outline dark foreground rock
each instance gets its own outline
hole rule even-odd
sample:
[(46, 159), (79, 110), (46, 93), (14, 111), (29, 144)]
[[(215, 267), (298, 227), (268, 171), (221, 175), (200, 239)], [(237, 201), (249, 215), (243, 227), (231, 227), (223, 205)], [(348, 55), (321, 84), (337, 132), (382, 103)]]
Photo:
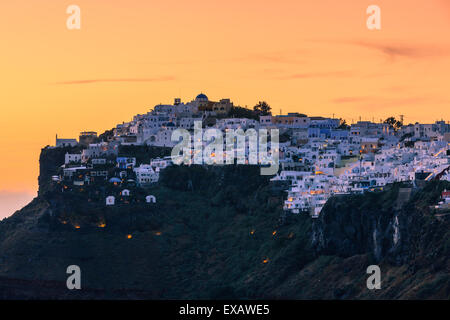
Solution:
[[(285, 192), (272, 187), (267, 177), (260, 177), (258, 168), (243, 166), (177, 168), (166, 169), (159, 185), (150, 190), (158, 199), (156, 204), (134, 203), (105, 207), (102, 202), (88, 201), (89, 193), (63, 194), (50, 187), (23, 209), (0, 223), (0, 299), (286, 299), (448, 299), (450, 295), (450, 244), (449, 221), (444, 217), (436, 217), (429, 206), (437, 202), (440, 192), (449, 185), (433, 182), (403, 198), (398, 184), (380, 193), (332, 198), (327, 204), (320, 218), (315, 221), (305, 215), (288, 216), (280, 220)], [(69, 265), (79, 265), (82, 271), (82, 291), (71, 291), (66, 288), (66, 270)], [(373, 264), (379, 265), (382, 273), (382, 290), (368, 290), (366, 268)]]

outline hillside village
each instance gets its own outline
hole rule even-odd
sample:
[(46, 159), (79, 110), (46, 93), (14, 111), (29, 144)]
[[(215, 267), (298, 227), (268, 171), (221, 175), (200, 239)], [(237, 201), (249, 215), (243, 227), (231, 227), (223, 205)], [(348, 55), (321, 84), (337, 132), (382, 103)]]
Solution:
[[(228, 98), (211, 102), (203, 92), (186, 104), (176, 97), (173, 104), (157, 105), (148, 113), (135, 115), (132, 121), (119, 124), (111, 130), (99, 135), (95, 132), (81, 132), (78, 140), (56, 138), (55, 146), (47, 148), (68, 148), (73, 151), (67, 153), (58, 173), (52, 177), (52, 181), (63, 192), (101, 186), (104, 191), (97, 200), (108, 206), (127, 203), (132, 199), (149, 203), (157, 202), (155, 197), (142, 191), (158, 182), (161, 171), (172, 165), (169, 149), (177, 145), (171, 139), (173, 130), (180, 128), (193, 131), (195, 121), (202, 121), (203, 127), (219, 129), (223, 132), (238, 129), (278, 129), (280, 134), (279, 153), (280, 170), (271, 180), (275, 184), (279, 182), (286, 186), (286, 199), (283, 206), (284, 210), (297, 214), (303, 212), (310, 214), (314, 218), (318, 217), (326, 201), (332, 196), (353, 193), (375, 192), (394, 182), (406, 182), (413, 188), (431, 180), (450, 180), (450, 124), (440, 120), (430, 125), (418, 123), (406, 125), (392, 118), (380, 122), (360, 121), (348, 125), (341, 119), (306, 115), (298, 113), (272, 115), (269, 108), (252, 110), (236, 106)], [(118, 151), (124, 148), (132, 149), (146, 147), (157, 147), (166, 150), (165, 156), (137, 158), (132, 151), (125, 155)], [(440, 205), (448, 204), (448, 193), (444, 193)], [(133, 198), (134, 189), (139, 188), (139, 198)]]

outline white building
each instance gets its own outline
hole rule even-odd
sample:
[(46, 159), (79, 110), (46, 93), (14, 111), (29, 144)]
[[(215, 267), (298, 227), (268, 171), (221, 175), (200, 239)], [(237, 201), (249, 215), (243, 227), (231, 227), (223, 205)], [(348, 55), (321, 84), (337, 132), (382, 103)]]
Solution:
[(142, 164), (138, 167), (134, 168), (134, 171), (136, 175), (136, 181), (139, 186), (143, 186), (148, 185), (154, 183), (156, 183), (159, 179), (159, 168), (157, 168), (158, 170), (154, 170), (152, 166), (147, 164)]
[(147, 197), (146, 195), (146, 203), (156, 203), (156, 197), (152, 195), (148, 195)]
[(81, 163), (81, 154), (72, 154), (66, 153), (65, 156), (65, 164), (74, 163)]
[(115, 197), (113, 196), (108, 196), (106, 199), (106, 204), (107, 206), (111, 206), (115, 204)]

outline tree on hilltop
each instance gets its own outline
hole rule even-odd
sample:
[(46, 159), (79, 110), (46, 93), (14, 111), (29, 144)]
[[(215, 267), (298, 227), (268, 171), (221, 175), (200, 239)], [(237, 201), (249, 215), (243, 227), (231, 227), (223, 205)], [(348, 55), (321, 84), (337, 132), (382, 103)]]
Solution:
[(254, 111), (260, 116), (272, 115), (271, 114), (271, 108), (269, 104), (267, 102), (263, 101), (259, 101), (253, 108)]
[(340, 123), (337, 129), (348, 130), (350, 129), (350, 127), (346, 122), (346, 120), (341, 118), (340, 121)]
[(393, 127), (395, 131), (396, 131), (402, 127), (403, 125), (403, 124), (400, 120), (396, 120), (395, 117), (389, 117), (383, 122), (387, 124), (388, 124)]

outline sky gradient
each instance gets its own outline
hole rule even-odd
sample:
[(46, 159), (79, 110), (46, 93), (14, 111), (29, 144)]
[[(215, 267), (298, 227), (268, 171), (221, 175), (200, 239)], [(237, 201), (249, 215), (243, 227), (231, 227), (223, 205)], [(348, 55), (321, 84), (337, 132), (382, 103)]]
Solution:
[[(0, 160), (1, 177), (0, 184), (0, 218), (9, 215), (36, 194), (40, 147), (54, 144), (55, 134), (62, 138), (77, 138), (80, 131), (91, 130), (101, 132), (148, 110), (157, 103), (171, 103), (176, 96), (190, 102), (200, 91), (206, 93), (210, 99), (230, 98), (235, 104), (250, 107), (260, 100), (267, 100), (276, 114), (296, 111), (312, 115), (344, 117), (349, 121), (380, 119), (403, 114), (406, 122), (433, 122), (439, 119), (450, 120), (450, 96), (449, 83), (450, 61), (450, 0), (388, 0), (254, 1), (172, 0), (158, 1), (118, 0), (112, 1), (90, 0), (16, 0), (0, 2), (0, 32), (1, 36), (0, 83), (1, 127), (0, 146), (4, 153)], [(381, 7), (382, 30), (371, 31), (366, 28), (366, 9), (371, 3)], [(76, 3), (81, 9), (81, 30), (67, 30), (66, 25), (66, 7)]]

